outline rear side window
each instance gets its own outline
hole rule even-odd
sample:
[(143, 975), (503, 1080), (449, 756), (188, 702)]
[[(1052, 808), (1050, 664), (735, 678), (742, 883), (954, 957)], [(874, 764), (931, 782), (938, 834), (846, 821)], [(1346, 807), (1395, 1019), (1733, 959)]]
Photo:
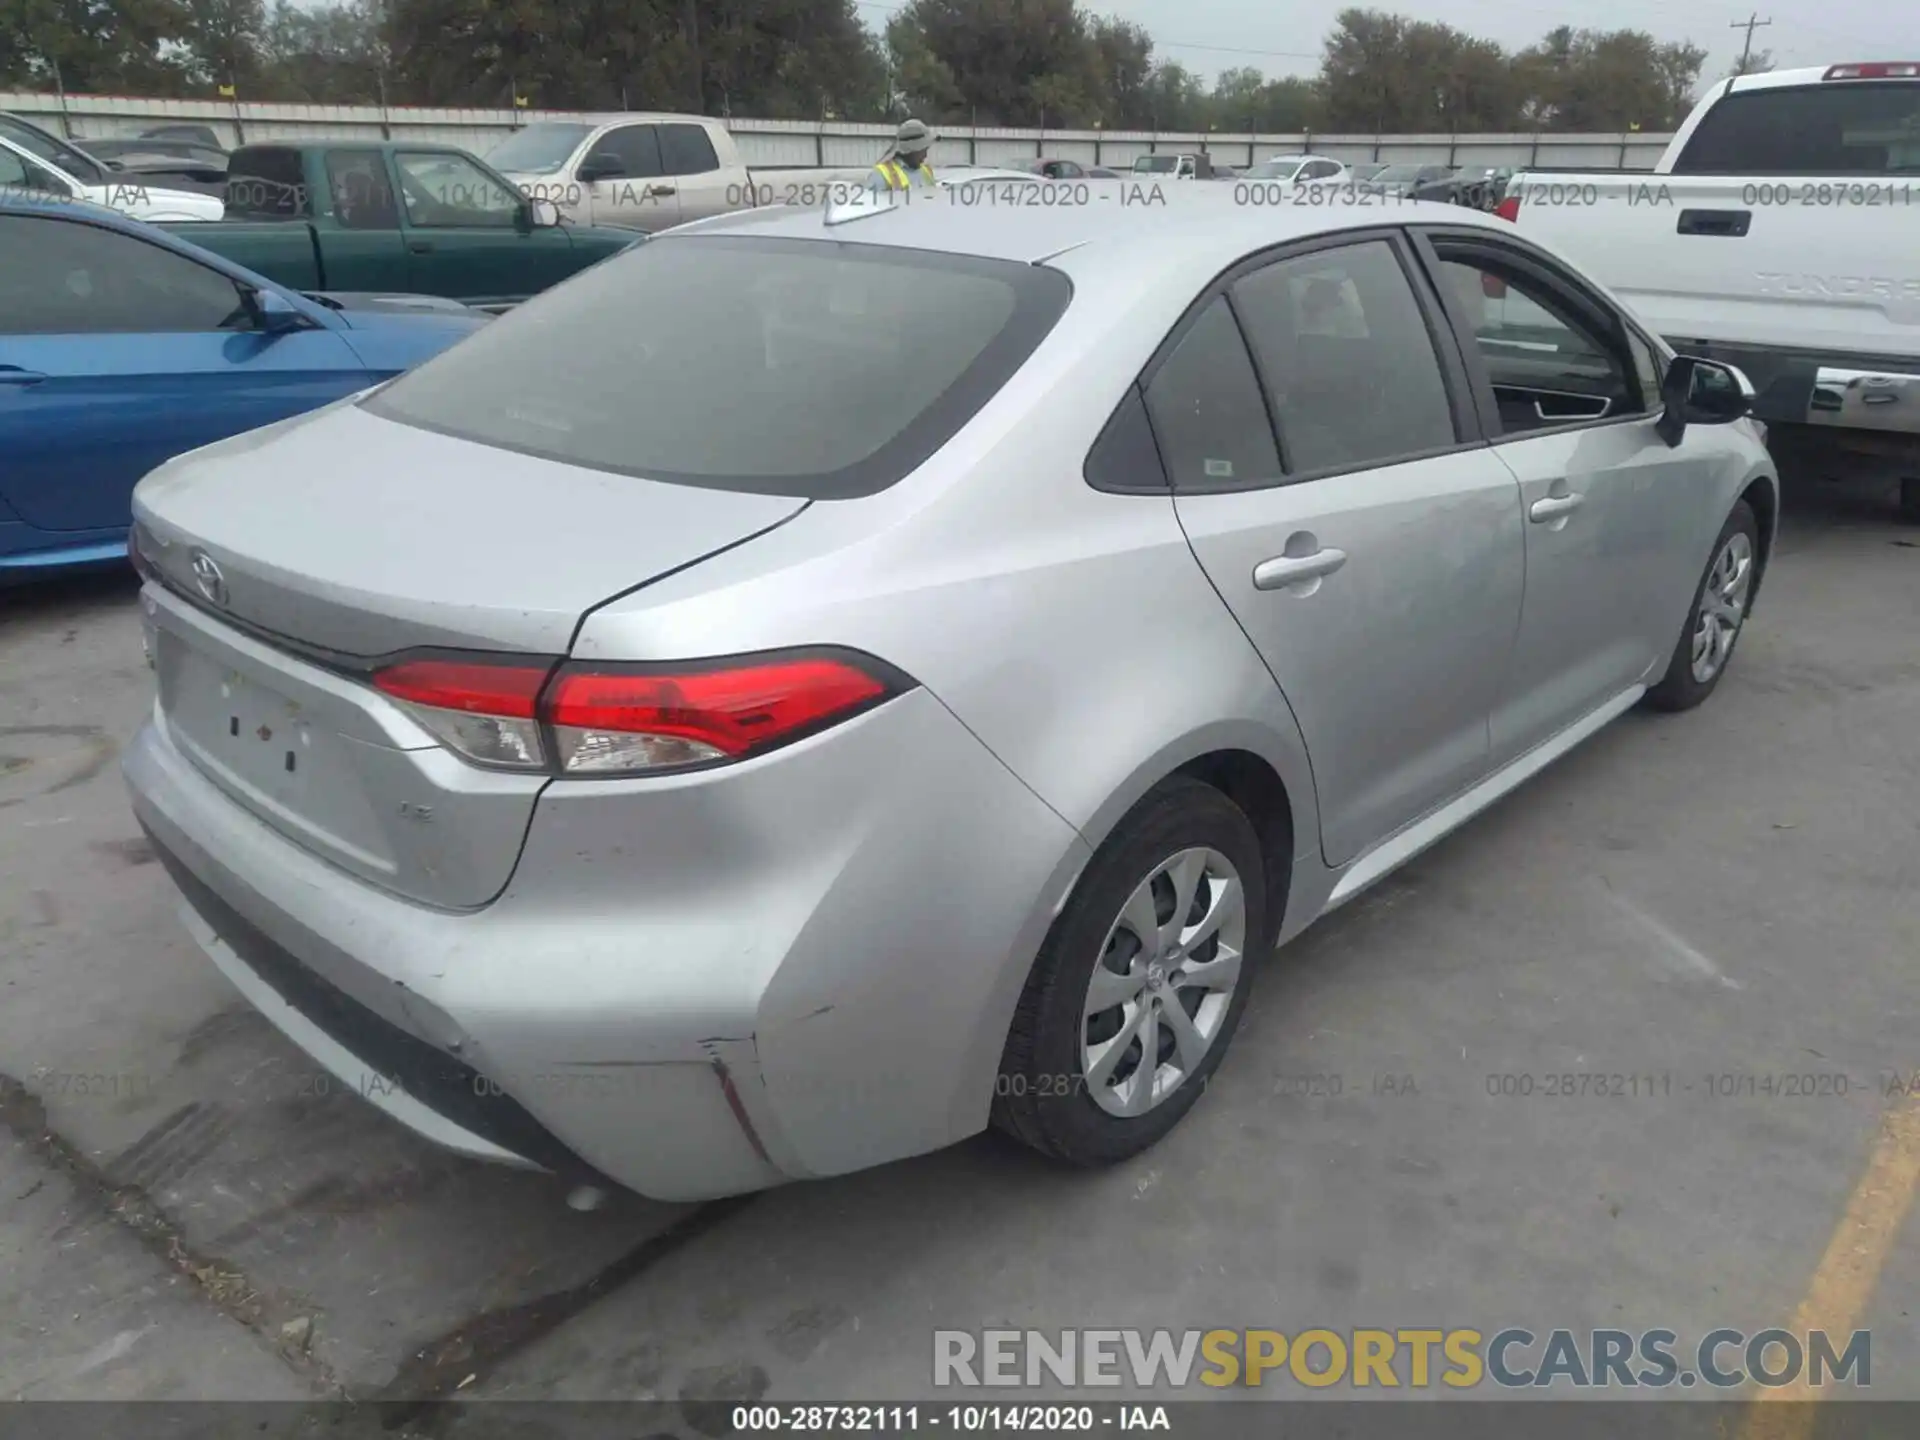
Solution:
[(1445, 448), (1458, 441), (1445, 380), (1421, 308), (1389, 242), (1370, 241), (1320, 251), (1270, 264), (1236, 283), (1232, 293), (1274, 404), (1290, 474), (1390, 461)]
[(663, 172), (668, 175), (689, 176), (709, 173), (719, 169), (719, 162), (711, 141), (703, 127), (686, 124), (665, 124), (660, 127), (659, 139)]
[(717, 488), (827, 499), (873, 494), (897, 481), (932, 454), (1006, 383), (1056, 322), (1072, 294), (1065, 275), (1045, 267), (861, 244), (692, 235), (656, 239), (591, 268), (495, 322), (362, 402), (372, 413), (465, 439), (599, 470)]
[(1920, 172), (1920, 82), (1833, 81), (1811, 86), (1735, 91), (1719, 100), (1705, 115), (1676, 162), (1673, 173), (1703, 175), (1874, 176)]
[(1147, 407), (1167, 472), (1176, 491), (1193, 491), (1249, 488), (1276, 483), (1282, 474), (1270, 419), (1241, 331), (1224, 297), (1216, 297), (1198, 316), (1153, 377), (1146, 390)]
[(297, 218), (310, 213), (303, 159), (299, 151), (285, 148), (245, 148), (231, 157), (224, 199), (227, 218)]

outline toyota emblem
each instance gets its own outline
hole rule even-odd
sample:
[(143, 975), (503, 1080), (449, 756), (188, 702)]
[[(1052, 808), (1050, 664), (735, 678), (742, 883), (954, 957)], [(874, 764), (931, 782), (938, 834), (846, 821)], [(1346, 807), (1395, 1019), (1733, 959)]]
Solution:
[(196, 549), (191, 556), (191, 573), (201, 594), (212, 603), (224, 606), (228, 600), (228, 590), (220, 567), (205, 551)]

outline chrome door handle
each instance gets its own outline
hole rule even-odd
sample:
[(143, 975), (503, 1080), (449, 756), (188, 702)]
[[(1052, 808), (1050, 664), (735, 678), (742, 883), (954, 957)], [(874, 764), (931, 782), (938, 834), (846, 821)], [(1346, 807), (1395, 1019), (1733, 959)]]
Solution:
[(1278, 589), (1327, 576), (1341, 568), (1347, 560), (1346, 552), (1332, 548), (1325, 548), (1306, 556), (1282, 556), (1271, 558), (1257, 565), (1252, 575), (1255, 589), (1264, 591)]
[(1583, 505), (1583, 497), (1578, 494), (1551, 495), (1534, 502), (1529, 511), (1529, 518), (1536, 523), (1545, 523), (1569, 515)]

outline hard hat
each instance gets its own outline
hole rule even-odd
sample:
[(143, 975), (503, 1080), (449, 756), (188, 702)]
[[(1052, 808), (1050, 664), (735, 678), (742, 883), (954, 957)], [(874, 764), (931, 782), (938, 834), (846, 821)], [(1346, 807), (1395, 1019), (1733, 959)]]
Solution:
[(902, 154), (928, 150), (936, 137), (925, 123), (915, 118), (909, 118), (901, 123), (896, 132), (895, 149)]

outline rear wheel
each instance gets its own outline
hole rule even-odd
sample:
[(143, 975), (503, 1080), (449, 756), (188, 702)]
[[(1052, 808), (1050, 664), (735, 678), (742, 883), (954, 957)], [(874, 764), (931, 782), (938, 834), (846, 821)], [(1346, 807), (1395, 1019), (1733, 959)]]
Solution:
[(1075, 1165), (1104, 1165), (1137, 1154), (1162, 1138), (1196, 1102), (1232, 1039), (1251, 987), (1248, 947), (1267, 933), (1262, 851), (1245, 813), (1212, 786), (1183, 777), (1168, 781), (1141, 801), (1097, 852), (1037, 957), (1008, 1035), (993, 1106), (994, 1124), (1041, 1152)]
[(1725, 671), (1744, 624), (1756, 574), (1760, 536), (1755, 516), (1744, 500), (1736, 503), (1716, 540), (1685, 625), (1663, 678), (1646, 696), (1653, 708), (1677, 712), (1698, 706), (1713, 692)]

